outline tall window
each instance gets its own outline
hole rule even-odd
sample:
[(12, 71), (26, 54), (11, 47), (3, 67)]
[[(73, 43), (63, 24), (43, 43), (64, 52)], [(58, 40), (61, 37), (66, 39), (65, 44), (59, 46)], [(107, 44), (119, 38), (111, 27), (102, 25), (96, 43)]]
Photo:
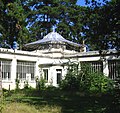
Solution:
[(1, 61), (2, 75), (2, 80), (10, 80), (11, 78), (11, 61), (7, 60), (3, 60)]
[(56, 69), (57, 79), (57, 83), (58, 85), (61, 81), (62, 77), (62, 69)]
[(120, 60), (109, 60), (108, 62), (109, 76), (110, 78), (115, 79), (119, 74), (120, 76)]
[(17, 78), (19, 78), (21, 80), (34, 80), (35, 68), (35, 62), (28, 62), (18, 61), (17, 64)]
[(100, 61), (88, 61), (84, 62), (81, 62), (81, 67), (84, 63), (85, 64), (89, 66), (90, 72), (103, 72), (103, 63)]
[(43, 69), (43, 75), (44, 79), (48, 82), (48, 69)]

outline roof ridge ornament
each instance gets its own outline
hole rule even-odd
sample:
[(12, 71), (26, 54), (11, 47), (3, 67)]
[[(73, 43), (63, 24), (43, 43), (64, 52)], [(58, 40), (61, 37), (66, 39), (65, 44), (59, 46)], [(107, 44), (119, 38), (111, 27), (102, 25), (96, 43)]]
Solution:
[(52, 32), (55, 32), (56, 31), (56, 27), (54, 25), (52, 28)]

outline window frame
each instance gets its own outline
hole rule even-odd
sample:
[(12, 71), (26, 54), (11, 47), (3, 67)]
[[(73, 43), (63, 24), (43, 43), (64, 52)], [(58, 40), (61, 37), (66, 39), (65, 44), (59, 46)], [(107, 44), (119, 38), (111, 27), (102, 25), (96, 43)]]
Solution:
[[(57, 84), (60, 84), (61, 81), (62, 80), (62, 69), (56, 69), (56, 82)], [(59, 74), (59, 77), (58, 77)], [(59, 78), (59, 79), (58, 79)]]
[[(36, 63), (37, 62), (26, 61), (22, 61), (18, 60), (17, 62), (17, 66), (16, 69), (17, 67), (16, 72), (16, 78), (21, 80), (22, 81), (28, 80), (31, 81), (35, 80), (35, 71), (36, 67), (35, 69)], [(28, 79), (28, 78), (27, 74), (28, 76), (30, 73), (30, 79)], [(33, 76), (34, 76), (34, 77), (33, 78)]]
[(1, 66), (2, 78), (3, 81), (10, 80), (11, 80), (11, 71), (12, 61), (7, 59), (0, 59)]
[(49, 79), (49, 69), (47, 68), (43, 68), (42, 70), (43, 76), (43, 78), (47, 83)]

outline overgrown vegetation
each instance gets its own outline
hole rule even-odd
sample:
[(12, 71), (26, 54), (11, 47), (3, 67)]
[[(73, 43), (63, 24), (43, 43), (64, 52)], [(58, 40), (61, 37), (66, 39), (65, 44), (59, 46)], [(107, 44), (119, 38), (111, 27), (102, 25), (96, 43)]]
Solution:
[(16, 86), (16, 90), (19, 90), (20, 80), (18, 78), (15, 80)]
[(12, 102), (14, 103), (9, 103), (7, 104), (7, 108), (3, 110), (3, 113), (9, 113), (7, 112), (12, 113), (61, 113), (61, 107), (53, 105), (53, 106), (46, 105), (42, 106), (36, 108), (34, 105), (30, 105), (26, 103), (22, 103)]
[(36, 89), (39, 90), (45, 90), (46, 86), (45, 83), (46, 83), (45, 79), (41, 76), (39, 80), (39, 78), (36, 78)]
[[(102, 76), (104, 75), (100, 73), (96, 74), (96, 73), (89, 74), (89, 72), (88, 65), (84, 65), (80, 70), (78, 64), (70, 64), (66, 77), (62, 82), (58, 88), (51, 86), (46, 87), (45, 84), (45, 80), (42, 78), (40, 81), (39, 79), (35, 82), (39, 85), (36, 88), (36, 89), (28, 87), (26, 88), (13, 91), (4, 91), (6, 104), (5, 109), (3, 109), (3, 113), (7, 113), (9, 110), (9, 113), (109, 113), (108, 110), (110, 110), (110, 105), (111, 107), (114, 98), (112, 94), (108, 93), (111, 89), (111, 80), (110, 82), (108, 78)], [(29, 86), (29, 83), (25, 85)], [(85, 91), (87, 95), (84, 94)], [(114, 113), (118, 113), (120, 112), (116, 112)]]
[[(6, 107), (5, 105), (3, 110), (3, 106), (1, 106), (1, 112), (6, 113), (9, 111), (9, 113), (119, 113), (120, 108), (119, 106), (120, 98), (119, 93), (120, 95), (119, 83), (120, 85), (120, 79), (117, 78), (115, 88), (113, 86), (113, 82), (102, 73), (97, 71), (96, 72), (92, 72), (91, 70), (91, 66), (87, 63), (79, 64), (74, 63), (70, 63), (69, 62), (67, 75), (66, 75), (64, 80), (61, 81), (60, 86), (61, 87), (55, 87), (51, 85), (46, 87), (45, 85), (46, 81), (45, 81), (42, 76), (41, 79), (36, 79), (36, 89), (29, 87), (27, 80), (24, 85), (24, 89), (15, 90), (11, 91), (4, 90), (4, 95), (6, 103)], [(19, 86), (19, 82), (18, 81), (17, 86)]]
[(72, 90), (84, 92), (95, 93), (103, 93), (108, 92), (113, 90), (113, 81), (111, 80), (107, 77), (101, 72), (97, 71), (93, 72), (91, 72), (91, 68), (89, 64), (85, 63), (84, 62), (81, 66), (81, 69), (78, 68), (80, 68), (79, 64), (71, 63), (70, 65), (69, 63), (68, 70), (67, 75), (66, 75), (64, 80), (61, 82), (60, 87), (64, 90), (69, 90), (74, 91)]
[(3, 94), (1, 97), (0, 95), (0, 113), (2, 113), (2, 112), (5, 107), (5, 102)]
[[(9, 113), (25, 113), (29, 112), (42, 113), (99, 113), (103, 112), (104, 113), (108, 106), (110, 106), (110, 105), (113, 100), (113, 99), (111, 95), (82, 95), (81, 92), (76, 92), (72, 93), (69, 91), (64, 91), (54, 87), (48, 87), (50, 88), (46, 88), (46, 90), (39, 91), (35, 89), (24, 89), (17, 91), (11, 91), (9, 92), (10, 94), (6, 96), (6, 105), (4, 111), (3, 109), (3, 113), (6, 113), (9, 109)], [(15, 105), (16, 103), (16, 107)]]
[(107, 112), (108, 113), (114, 113), (112, 112), (117, 113), (119, 113), (120, 111), (120, 66), (119, 64), (117, 71), (118, 71), (118, 75), (115, 80), (115, 86), (113, 96), (113, 100), (110, 106), (108, 107)]

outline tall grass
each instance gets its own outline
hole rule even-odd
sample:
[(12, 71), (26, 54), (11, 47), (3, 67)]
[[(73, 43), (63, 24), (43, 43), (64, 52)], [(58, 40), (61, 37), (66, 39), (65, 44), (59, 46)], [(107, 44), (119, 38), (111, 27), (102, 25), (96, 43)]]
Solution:
[(20, 103), (15, 102), (11, 103), (7, 103), (5, 109), (4, 108), (3, 113), (61, 113), (61, 107), (57, 106), (51, 106), (47, 105), (37, 106), (37, 107), (33, 105), (31, 105), (24, 103)]
[(4, 110), (5, 104), (4, 97), (0, 95), (0, 113), (2, 113), (3, 108)]
[(106, 113), (106, 111), (111, 104), (111, 103), (113, 99), (112, 95), (108, 94), (102, 94), (98, 95), (94, 94), (85, 94), (85, 93), (69, 91), (70, 92), (63, 91), (59, 89), (54, 88), (50, 88), (50, 89), (43, 90), (27, 89), (15, 91), (10, 91), (5, 97), (5, 103), (6, 101), (5, 109), (3, 109), (3, 113), (42, 113)]

